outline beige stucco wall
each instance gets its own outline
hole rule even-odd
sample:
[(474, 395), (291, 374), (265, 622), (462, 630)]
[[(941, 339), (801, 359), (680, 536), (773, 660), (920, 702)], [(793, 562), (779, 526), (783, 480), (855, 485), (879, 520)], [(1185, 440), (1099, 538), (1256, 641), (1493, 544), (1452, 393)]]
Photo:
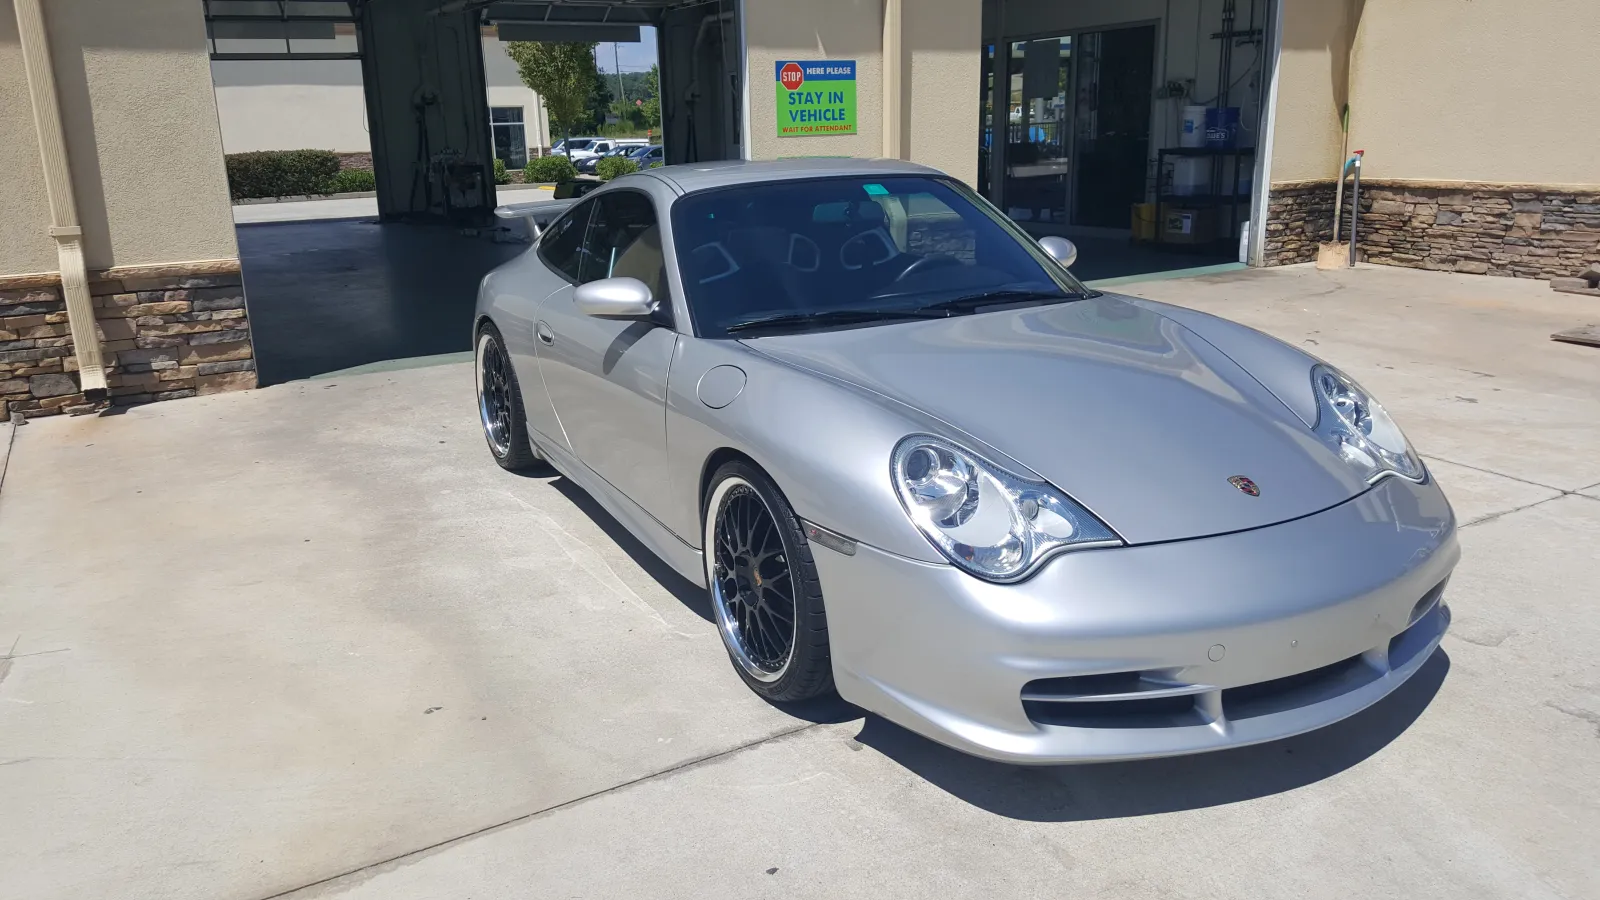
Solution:
[(211, 61), (224, 151), (230, 153), (264, 150), (319, 149), (341, 152), (369, 152), (371, 147), (359, 60), (256, 61), (223, 61)]
[(903, 49), (908, 58), (904, 122), (910, 159), (942, 170), (970, 184), (976, 184), (980, 100), (982, 0), (903, 0)]
[(522, 81), (516, 65), (506, 51), (505, 44), (494, 37), (484, 36), (483, 43), (485, 74), (490, 107), (523, 107), (525, 138), (531, 157), (539, 147), (547, 150), (550, 145), (548, 116), (540, 97)]
[(40, 158), (12, 0), (0, 0), (0, 275), (50, 271), (56, 269), (56, 251), (46, 231), (49, 224), (49, 207), (40, 169)]
[(1356, 27), (1351, 65), (1352, 148), (1367, 149), (1363, 177), (1442, 181), (1545, 184), (1600, 184), (1600, 124), (1595, 117), (1595, 91), (1600, 85), (1600, 1), (1585, 0), (1366, 0)]
[(1340, 111), (1348, 95), (1348, 50), (1356, 0), (1283, 0), (1282, 39), (1270, 177), (1276, 183), (1335, 178), (1340, 163), (1342, 143)]
[[(153, 0), (112, 4), (96, 0), (46, 0), (44, 8), (87, 261), (91, 269), (232, 258), (237, 256), (201, 10), (193, 0)], [(0, 188), (5, 189), (5, 237), (0, 250), (0, 275), (56, 268), (53, 242), (38, 239), (48, 226), (38, 152), (15, 34), (15, 15), (10, 0), (0, 0), (0, 17), (8, 20), (0, 37), (0, 81), (5, 97), (0, 115), (7, 147), (0, 151)], [(20, 116), (27, 116), (27, 128), (8, 127)]]
[[(293, 61), (223, 61), (211, 62), (224, 149), (228, 153), (262, 150), (321, 149), (339, 152), (369, 152), (371, 146), (360, 61), (350, 60)], [(547, 117), (536, 93), (523, 83), (502, 42), (486, 35), (482, 43), (489, 105), (523, 107), (528, 151), (549, 147)]]
[[(758, 159), (804, 156), (879, 157), (882, 153), (882, 48), (883, 0), (809, 0), (803, 3), (746, 3), (744, 7), (750, 87), (751, 157)], [(971, 183), (976, 177), (981, 26), (981, 0), (904, 0), (903, 45), (907, 58), (903, 121), (911, 160), (938, 167)], [(857, 134), (779, 138), (776, 129), (775, 64), (780, 59), (814, 60), (826, 58), (857, 61)]]
[[(802, 156), (837, 156), (878, 157), (882, 148), (882, 0), (808, 0), (802, 3), (752, 2), (743, 4), (749, 82), (751, 158), (762, 159)], [(857, 65), (857, 134), (779, 138), (776, 130), (775, 63), (781, 59), (814, 60), (824, 59), (855, 60)]]

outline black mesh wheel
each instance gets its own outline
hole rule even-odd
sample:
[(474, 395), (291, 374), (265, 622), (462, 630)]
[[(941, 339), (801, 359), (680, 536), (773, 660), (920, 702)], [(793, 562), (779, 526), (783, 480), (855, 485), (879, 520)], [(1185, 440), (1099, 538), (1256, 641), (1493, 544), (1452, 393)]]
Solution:
[(539, 464), (541, 457), (530, 441), (519, 386), (501, 335), (492, 323), (486, 323), (479, 329), (475, 355), (475, 385), (481, 424), (491, 453), (502, 468), (515, 471), (533, 468)]
[(833, 692), (826, 619), (819, 580), (807, 541), (791, 507), (765, 474), (746, 462), (731, 462), (720, 468), (711, 481), (706, 505), (705, 558), (714, 617), (725, 646), (739, 674), (754, 691), (773, 701), (797, 701)]

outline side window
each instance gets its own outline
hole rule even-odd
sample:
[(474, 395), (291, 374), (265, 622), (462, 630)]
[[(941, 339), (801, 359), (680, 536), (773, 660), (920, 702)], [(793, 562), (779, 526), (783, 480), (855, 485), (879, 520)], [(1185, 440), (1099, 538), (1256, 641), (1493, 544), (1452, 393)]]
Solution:
[(610, 277), (633, 277), (645, 283), (663, 307), (670, 309), (660, 228), (652, 202), (645, 194), (629, 190), (605, 192), (596, 198), (597, 206), (584, 246), (583, 265), (579, 280), (583, 283)]
[(540, 238), (538, 253), (545, 263), (574, 282), (579, 279), (582, 256), (582, 243), (591, 214), (596, 205), (594, 201), (585, 201), (554, 222)]

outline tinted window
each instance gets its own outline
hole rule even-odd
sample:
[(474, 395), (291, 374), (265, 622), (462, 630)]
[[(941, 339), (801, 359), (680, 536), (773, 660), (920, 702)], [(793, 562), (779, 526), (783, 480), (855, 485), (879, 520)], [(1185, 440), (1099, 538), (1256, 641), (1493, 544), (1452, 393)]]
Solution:
[(586, 226), (595, 205), (591, 199), (580, 204), (550, 225), (540, 238), (538, 252), (544, 263), (575, 282), (580, 274), (582, 242), (586, 232)]
[(1084, 288), (1052, 262), (1020, 231), (974, 199), (967, 190), (944, 178), (918, 177), (854, 177), (770, 182), (704, 191), (682, 197), (673, 206), (674, 235), (687, 298), (699, 333), (710, 337), (726, 336), (728, 326), (774, 316), (845, 310), (906, 310), (992, 291), (1081, 294)]
[(643, 282), (651, 289), (653, 296), (667, 306), (668, 293), (659, 223), (652, 202), (643, 194), (628, 189), (604, 192), (596, 197), (597, 208), (589, 227), (584, 249), (580, 283), (611, 277), (633, 277)]

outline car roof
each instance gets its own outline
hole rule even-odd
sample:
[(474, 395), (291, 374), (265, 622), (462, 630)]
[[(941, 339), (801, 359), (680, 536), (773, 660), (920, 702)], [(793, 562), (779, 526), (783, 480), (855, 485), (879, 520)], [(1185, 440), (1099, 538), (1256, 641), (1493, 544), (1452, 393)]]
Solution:
[(827, 157), (753, 161), (737, 160), (684, 164), (648, 169), (645, 174), (665, 181), (684, 193), (734, 185), (773, 181), (840, 176), (907, 175), (939, 176), (945, 174), (936, 169), (900, 160)]

